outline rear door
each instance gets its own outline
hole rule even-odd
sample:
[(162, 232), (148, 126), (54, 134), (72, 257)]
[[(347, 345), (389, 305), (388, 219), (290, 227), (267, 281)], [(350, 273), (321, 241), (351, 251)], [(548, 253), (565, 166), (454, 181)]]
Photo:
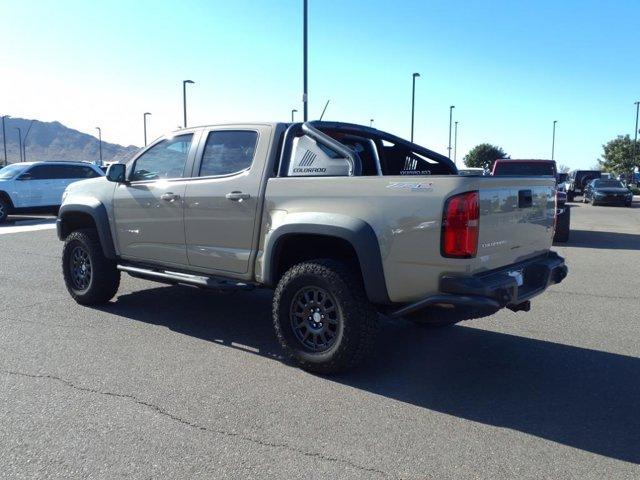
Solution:
[(119, 250), (122, 257), (137, 261), (182, 266), (187, 266), (183, 210), (186, 185), (185, 172), (190, 171), (197, 140), (197, 133), (186, 133), (158, 141), (134, 160), (128, 169), (129, 182), (116, 185), (113, 200), (116, 234)]
[(217, 127), (205, 131), (196, 158), (192, 179), (187, 183), (185, 201), (185, 228), (188, 259), (190, 266), (203, 270), (211, 270), (248, 276), (250, 255), (256, 248), (257, 215), (261, 197), (262, 181), (272, 133), (271, 126), (244, 126)]

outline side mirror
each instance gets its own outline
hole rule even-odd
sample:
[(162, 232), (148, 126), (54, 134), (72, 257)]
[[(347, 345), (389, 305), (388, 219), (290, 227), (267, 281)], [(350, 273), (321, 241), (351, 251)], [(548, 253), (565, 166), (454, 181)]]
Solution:
[(108, 181), (118, 183), (126, 183), (126, 165), (117, 163), (109, 166), (107, 170), (106, 177)]
[(29, 172), (25, 172), (17, 177), (16, 180), (23, 181), (32, 179), (32, 174)]

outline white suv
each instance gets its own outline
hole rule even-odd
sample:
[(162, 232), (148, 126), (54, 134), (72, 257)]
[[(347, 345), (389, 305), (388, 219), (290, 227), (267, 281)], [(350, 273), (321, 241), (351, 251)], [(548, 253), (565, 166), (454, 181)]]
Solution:
[(0, 169), (0, 223), (4, 222), (10, 213), (55, 209), (61, 205), (63, 192), (69, 184), (80, 180), (98, 177), (105, 175), (98, 166), (87, 162), (27, 162), (12, 164)]

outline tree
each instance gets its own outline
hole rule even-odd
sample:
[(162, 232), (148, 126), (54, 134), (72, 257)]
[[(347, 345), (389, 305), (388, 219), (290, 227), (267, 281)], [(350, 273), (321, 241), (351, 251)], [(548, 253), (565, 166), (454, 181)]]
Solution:
[(571, 170), (569, 166), (563, 164), (559, 164), (558, 163), (557, 168), (558, 173), (567, 173)]
[[(634, 150), (634, 142), (628, 134), (616, 138), (603, 145), (603, 153), (602, 158), (599, 162), (605, 172), (613, 173), (617, 175), (624, 174), (627, 179), (632, 178), (635, 165), (633, 156)], [(640, 153), (640, 142), (638, 142), (638, 150)]]
[(498, 159), (509, 158), (509, 157), (500, 147), (485, 143), (478, 145), (471, 150), (469, 152), (464, 158), (464, 162), (467, 167), (474, 168), (483, 168), (487, 171), (492, 170), (493, 162)]

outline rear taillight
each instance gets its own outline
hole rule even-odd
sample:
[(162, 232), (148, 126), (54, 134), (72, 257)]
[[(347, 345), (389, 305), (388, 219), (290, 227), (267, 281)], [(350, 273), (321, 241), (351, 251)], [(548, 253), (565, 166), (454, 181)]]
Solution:
[(448, 199), (445, 205), (443, 218), (442, 231), (442, 255), (446, 257), (471, 258), (476, 256), (477, 252), (479, 229), (479, 200), (478, 191), (456, 195)]

